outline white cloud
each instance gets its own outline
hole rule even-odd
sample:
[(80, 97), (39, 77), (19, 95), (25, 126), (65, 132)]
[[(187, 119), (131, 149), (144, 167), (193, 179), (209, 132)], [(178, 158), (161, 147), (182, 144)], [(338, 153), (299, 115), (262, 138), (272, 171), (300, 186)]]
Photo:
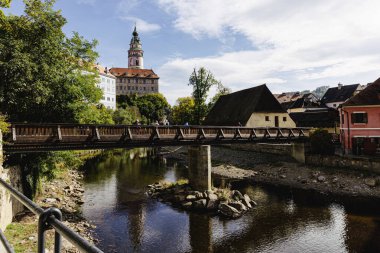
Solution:
[(135, 24), (136, 24), (138, 32), (147, 33), (158, 31), (161, 29), (161, 26), (157, 24), (151, 23), (149, 23), (143, 20), (136, 17), (121, 17), (122, 20), (131, 21)]
[(181, 58), (171, 59), (157, 71), (161, 75), (163, 84), (170, 85), (186, 84), (189, 73), (194, 66), (205, 66), (209, 69), (228, 86), (235, 90), (266, 82), (271, 84), (272, 90), (311, 89), (318, 85), (333, 85), (340, 81), (348, 83), (374, 81), (380, 74), (380, 21), (377, 17), (377, 13), (380, 8), (380, 1), (372, 0), (363, 0), (359, 3), (355, 0), (320, 0), (314, 1), (294, 0), (290, 1), (276, 0), (253, 0), (249, 1), (241, 0), (159, 0), (159, 6), (174, 18), (173, 26), (178, 30), (191, 35), (199, 40), (205, 37), (219, 39), (222, 43), (228, 36), (245, 37), (252, 45), (252, 50), (224, 53), (216, 56), (186, 59)]

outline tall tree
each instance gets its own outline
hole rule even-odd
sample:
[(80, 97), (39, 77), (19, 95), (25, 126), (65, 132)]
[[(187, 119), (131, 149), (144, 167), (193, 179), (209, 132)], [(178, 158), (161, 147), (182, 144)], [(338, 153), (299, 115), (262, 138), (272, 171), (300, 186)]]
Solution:
[[(96, 85), (98, 75), (93, 67), (98, 55), (94, 50), (97, 41), (88, 41), (75, 32), (70, 39), (63, 33), (62, 28), (66, 22), (60, 11), (53, 10), (55, 0), (24, 0), (25, 6), (25, 13), (20, 16), (9, 15), (1, 19), (0, 34), (0, 108), (1, 112), (8, 115), (9, 120), (14, 121), (41, 122), (85, 122), (102, 123), (102, 117), (97, 116), (105, 111), (95, 112), (99, 110), (98, 103), (101, 97), (101, 90)], [(86, 112), (93, 111), (94, 118), (89, 118)], [(83, 119), (82, 115), (86, 115)]]
[(144, 123), (150, 123), (155, 121), (159, 121), (163, 119), (168, 114), (170, 110), (170, 106), (166, 99), (162, 94), (158, 93), (153, 93), (151, 94), (147, 94), (139, 97), (138, 96), (136, 101), (134, 102), (137, 107), (138, 107), (141, 114), (143, 116), (149, 121)]
[(206, 101), (208, 93), (211, 87), (219, 83), (214, 77), (212, 73), (208, 70), (203, 67), (199, 68), (201, 69), (196, 70), (195, 68), (189, 79), (189, 86), (193, 86), (193, 92), (192, 94), (194, 99), (195, 105), (195, 119), (197, 124), (200, 124), (202, 120), (207, 114), (207, 108)]

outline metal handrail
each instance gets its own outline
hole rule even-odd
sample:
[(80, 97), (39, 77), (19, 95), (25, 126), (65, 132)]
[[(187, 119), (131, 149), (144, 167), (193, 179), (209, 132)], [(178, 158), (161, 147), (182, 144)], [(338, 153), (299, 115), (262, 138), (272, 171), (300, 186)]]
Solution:
[(7, 253), (14, 253), (14, 249), (13, 248), (9, 243), (1, 229), (0, 230), (0, 240), (3, 246)]
[[(69, 228), (63, 223), (60, 220), (62, 216), (60, 210), (56, 208), (49, 208), (44, 210), (24, 195), (16, 190), (10, 185), (0, 178), (0, 183), (5, 189), (9, 191), (14, 198), (15, 198), (31, 211), (35, 214), (39, 216), (38, 237), (38, 253), (45, 253), (45, 238), (44, 233), (51, 225), (55, 230), (55, 248), (54, 252), (60, 252), (61, 244), (61, 235), (65, 238), (80, 250), (83, 252), (92, 253), (104, 253), (94, 245), (92, 245), (88, 242), (82, 237)], [(6, 248), (6, 245), (0, 235), (1, 241)], [(7, 252), (13, 252), (12, 250)]]

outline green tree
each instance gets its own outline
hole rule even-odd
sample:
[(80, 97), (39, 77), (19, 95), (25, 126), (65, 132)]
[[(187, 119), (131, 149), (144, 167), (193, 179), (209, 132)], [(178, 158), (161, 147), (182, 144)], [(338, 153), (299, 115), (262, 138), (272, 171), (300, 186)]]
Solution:
[(190, 97), (185, 97), (181, 98), (178, 98), (176, 105), (173, 106), (171, 113), (170, 120), (171, 120), (173, 124), (181, 125), (186, 123), (186, 122), (190, 124), (195, 124), (194, 111), (195, 113), (195, 105), (194, 98)]
[[(99, 75), (93, 66), (98, 55), (94, 50), (97, 41), (88, 41), (75, 32), (70, 39), (63, 33), (62, 28), (66, 22), (60, 11), (53, 10), (54, 0), (43, 1), (39, 0), (24, 0), (25, 6), (25, 13), (20, 16), (6, 16), (1, 20), (0, 33), (0, 104), (1, 112), (7, 115), (10, 121), (42, 122), (69, 122), (106, 123), (110, 117), (106, 117), (106, 122), (96, 115), (103, 113), (97, 106), (102, 95), (101, 90), (95, 86)], [(94, 118), (80, 117), (93, 110)]]
[(113, 119), (116, 124), (127, 124), (129, 125), (134, 123), (138, 119), (140, 122), (141, 120), (141, 116), (137, 107), (133, 106), (133, 107), (128, 106), (125, 108), (118, 108), (113, 114)]
[(206, 102), (207, 96), (210, 89), (213, 85), (217, 85), (219, 82), (216, 80), (211, 72), (203, 67), (199, 68), (201, 69), (196, 70), (195, 68), (189, 79), (189, 86), (193, 86), (193, 91), (192, 95), (194, 99), (195, 105), (195, 116), (196, 124), (200, 124), (203, 118), (207, 115), (207, 111), (208, 107), (207, 108)]
[(145, 123), (149, 123), (162, 120), (165, 115), (167, 115), (170, 109), (170, 106), (166, 99), (162, 94), (158, 93), (151, 93), (153, 94), (148, 94), (141, 96), (137, 98), (136, 105), (139, 109), (140, 112), (142, 116), (146, 117), (147, 121), (149, 121)]
[[(24, 14), (19, 16), (9, 15), (2, 15), (0, 22), (0, 113), (6, 115), (9, 121), (28, 122), (57, 122), (90, 123), (113, 123), (111, 113), (98, 104), (103, 92), (95, 86), (99, 77), (94, 67), (98, 54), (94, 51), (97, 41), (88, 41), (75, 32), (72, 37), (67, 37), (62, 30), (67, 20), (57, 11), (53, 10), (54, 0), (24, 0), (25, 6)], [(30, 154), (23, 156), (23, 175), (25, 187), (30, 189), (24, 192), (33, 196), (42, 176), (49, 177), (55, 166), (63, 161), (73, 160), (74, 153), (49, 152), (41, 154)], [(8, 6), (10, 1), (0, 1), (0, 7)]]
[[(9, 8), (10, 6), (11, 0), (0, 0), (0, 8)], [(0, 19), (4, 18), (4, 14), (2, 10), (0, 10)]]

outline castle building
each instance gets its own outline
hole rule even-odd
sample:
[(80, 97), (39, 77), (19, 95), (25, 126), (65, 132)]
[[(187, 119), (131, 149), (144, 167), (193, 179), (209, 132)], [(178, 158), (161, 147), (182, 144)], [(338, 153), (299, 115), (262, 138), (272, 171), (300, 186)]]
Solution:
[(143, 60), (143, 56), (144, 52), (142, 49), (142, 45), (137, 31), (135, 26), (130, 43), (130, 48), (128, 51), (128, 68), (116, 67), (110, 69), (110, 73), (116, 77), (116, 95), (124, 95), (139, 94), (141, 95), (151, 93), (158, 93), (159, 89), (159, 76), (151, 69), (144, 69)]

